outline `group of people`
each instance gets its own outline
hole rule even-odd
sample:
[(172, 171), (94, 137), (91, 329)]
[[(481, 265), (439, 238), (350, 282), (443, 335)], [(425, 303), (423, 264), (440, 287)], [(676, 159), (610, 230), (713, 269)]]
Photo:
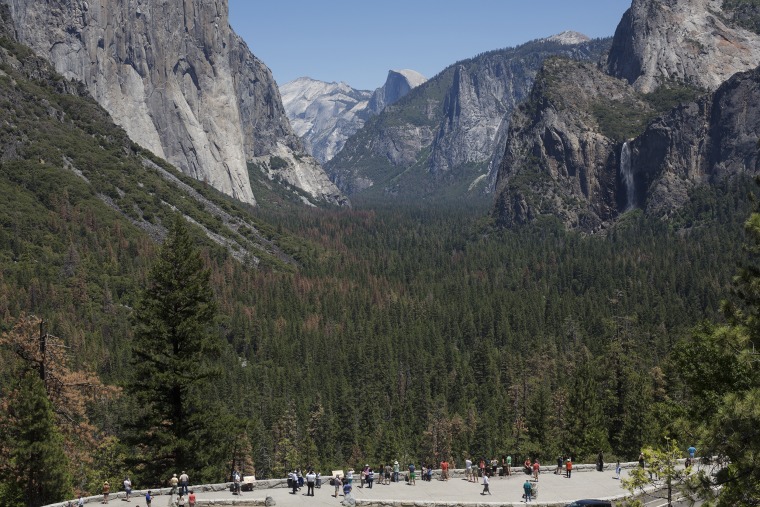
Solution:
[(300, 469), (292, 470), (288, 475), (288, 482), (292, 490), (292, 494), (296, 494), (302, 488), (305, 482), (307, 488), (306, 496), (314, 496), (314, 491), (315, 487), (321, 487), (321, 479), (320, 474), (315, 472), (311, 467), (305, 476), (303, 476)]

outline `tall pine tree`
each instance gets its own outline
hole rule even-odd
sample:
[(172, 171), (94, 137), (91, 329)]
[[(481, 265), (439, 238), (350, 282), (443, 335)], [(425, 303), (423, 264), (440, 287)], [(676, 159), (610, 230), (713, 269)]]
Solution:
[[(215, 331), (216, 304), (209, 280), (209, 271), (205, 266), (182, 218), (177, 218), (150, 272), (149, 281), (134, 311), (135, 336), (133, 351), (133, 374), (125, 386), (141, 407), (128, 439), (138, 450), (136, 468), (142, 472), (144, 483), (150, 484), (167, 477), (173, 471), (186, 470), (198, 479), (215, 468), (208, 465), (206, 457), (223, 441), (210, 441), (208, 420), (216, 418), (208, 412), (222, 410), (220, 403), (204, 403), (204, 393), (220, 372), (218, 363), (223, 341)], [(203, 471), (197, 468), (198, 463), (203, 463)]]
[(3, 426), (2, 447), (10, 450), (7, 460), (0, 469), (0, 504), (8, 506), (23, 506), (34, 507), (61, 501), (72, 496), (72, 480), (68, 470), (68, 461), (64, 452), (63, 439), (55, 424), (55, 419), (52, 406), (47, 397), (43, 382), (36, 374), (29, 372), (22, 377), (18, 390), (13, 393), (8, 403), (8, 408)]

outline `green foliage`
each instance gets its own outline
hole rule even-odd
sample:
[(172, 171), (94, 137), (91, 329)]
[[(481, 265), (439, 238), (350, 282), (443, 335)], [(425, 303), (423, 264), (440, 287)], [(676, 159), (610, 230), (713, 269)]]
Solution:
[(221, 375), (219, 358), (223, 345), (213, 330), (216, 306), (209, 281), (210, 271), (205, 267), (182, 220), (178, 217), (151, 270), (148, 284), (135, 308), (135, 324), (133, 370), (126, 384), (127, 392), (133, 396), (139, 410), (134, 432), (128, 436), (133, 445), (141, 450), (136, 462), (143, 481), (155, 480), (168, 470), (187, 470), (203, 477), (198, 465), (205, 462), (209, 450), (218, 447), (219, 443), (206, 441), (208, 422), (223, 417), (218, 405), (204, 401), (203, 387)]
[(760, 33), (760, 2), (757, 0), (724, 0), (722, 8), (727, 17), (742, 27), (756, 33)]
[(692, 467), (682, 467), (679, 461), (683, 453), (675, 440), (666, 439), (665, 445), (661, 448), (646, 447), (642, 451), (644, 462), (644, 467), (637, 467), (629, 471), (628, 477), (622, 480), (623, 486), (632, 494), (642, 493), (648, 491), (671, 504), (674, 493), (685, 488), (693, 471)]
[(4, 464), (1, 470), (0, 503), (9, 506), (35, 507), (52, 503), (72, 496), (72, 481), (69, 472), (67, 459), (63, 447), (63, 438), (56, 427), (52, 407), (47, 397), (44, 385), (38, 376), (30, 372), (20, 379), (19, 390), (11, 397), (7, 413), (11, 424), (4, 424), (2, 444), (12, 449), (9, 462)]

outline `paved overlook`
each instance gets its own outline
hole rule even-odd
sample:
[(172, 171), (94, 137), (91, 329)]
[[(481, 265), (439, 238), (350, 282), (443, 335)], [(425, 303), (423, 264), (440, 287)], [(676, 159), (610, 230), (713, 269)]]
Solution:
[[(522, 499), (523, 484), (529, 476), (516, 469), (511, 477), (492, 477), (490, 481), (491, 495), (481, 495), (483, 487), (481, 482), (475, 483), (466, 481), (463, 477), (463, 470), (453, 470), (449, 481), (440, 481), (440, 470), (436, 471), (431, 483), (417, 479), (415, 486), (402, 482), (383, 485), (376, 481), (372, 489), (359, 487), (358, 473), (354, 481), (353, 496), (358, 507), (475, 507), (525, 505)], [(234, 495), (229, 491), (229, 484), (199, 485), (192, 487), (197, 495), (197, 507), (215, 505), (265, 506), (266, 497), (271, 497), (278, 507), (340, 507), (344, 499), (342, 491), (337, 499), (333, 496), (335, 488), (329, 485), (329, 477), (323, 477), (323, 487), (315, 489), (314, 497), (307, 496), (305, 486), (294, 496), (287, 487), (285, 479), (255, 481), (253, 490)], [(615, 500), (627, 496), (627, 492), (615, 477), (614, 464), (606, 464), (604, 472), (595, 471), (595, 465), (575, 465), (571, 478), (553, 474), (555, 466), (542, 466), (538, 484), (538, 496), (531, 504), (545, 507), (562, 506), (575, 500), (587, 498)], [(145, 490), (134, 490), (129, 504), (125, 502), (123, 490), (112, 493), (110, 503), (119, 506), (135, 505), (145, 507)], [(163, 507), (172, 505), (168, 487), (152, 491), (154, 498), (151, 507)], [(84, 499), (87, 504), (101, 503), (103, 496), (95, 496)], [(624, 463), (622, 477), (627, 477), (627, 471), (638, 463)], [(66, 502), (49, 507), (65, 507)], [(646, 504), (657, 507), (663, 502)]]

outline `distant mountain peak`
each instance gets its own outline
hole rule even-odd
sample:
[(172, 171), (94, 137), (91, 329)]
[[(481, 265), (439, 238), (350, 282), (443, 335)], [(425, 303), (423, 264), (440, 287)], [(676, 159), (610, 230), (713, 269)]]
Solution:
[(555, 42), (566, 45), (573, 45), (582, 43), (591, 40), (588, 36), (579, 32), (567, 30), (562, 32), (540, 40), (550, 42)]

